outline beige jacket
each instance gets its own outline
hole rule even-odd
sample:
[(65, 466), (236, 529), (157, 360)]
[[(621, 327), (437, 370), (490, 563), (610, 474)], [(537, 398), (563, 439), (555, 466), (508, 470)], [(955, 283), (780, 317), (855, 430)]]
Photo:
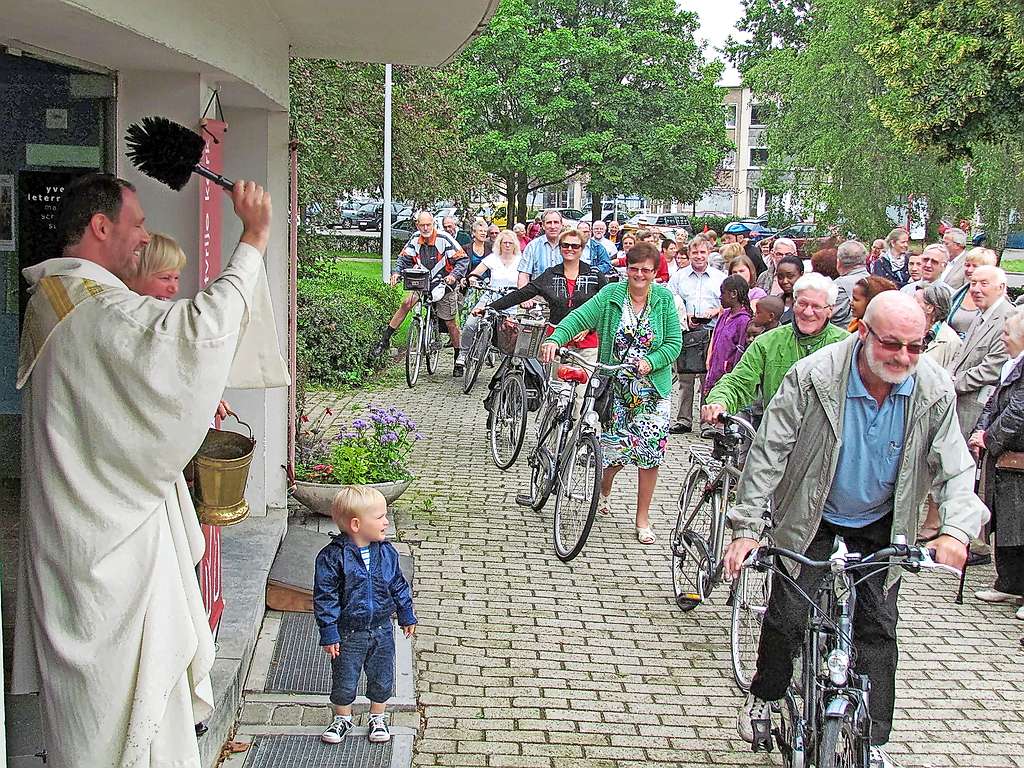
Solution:
[[(823, 509), (837, 467), (848, 377), (858, 337), (852, 336), (847, 340), (832, 344), (796, 363), (771, 401), (750, 451), (737, 489), (736, 501), (728, 515), (734, 537), (758, 538), (763, 530), (762, 510), (771, 499), (775, 525), (772, 535), (777, 546), (804, 552), (819, 527)], [(954, 393), (948, 374), (925, 356), (920, 357), (906, 421), (904, 448), (898, 470), (894, 503), (893, 537), (900, 535), (913, 542), (919, 525), (919, 507), (930, 491), (940, 505), (940, 531), (967, 543), (989, 518), (988, 510), (974, 492), (975, 465), (957, 425)], [(901, 569), (893, 568), (886, 585), (896, 582)]]
[(987, 318), (984, 314), (978, 315), (968, 329), (963, 342), (949, 369), (953, 377), (955, 391), (957, 395), (957, 412), (962, 433), (966, 439), (972, 434), (984, 407), (999, 381), (1001, 369), (1008, 357), (1001, 335), (1005, 318), (1013, 308), (1008, 298), (1004, 298), (998, 305), (990, 308)]

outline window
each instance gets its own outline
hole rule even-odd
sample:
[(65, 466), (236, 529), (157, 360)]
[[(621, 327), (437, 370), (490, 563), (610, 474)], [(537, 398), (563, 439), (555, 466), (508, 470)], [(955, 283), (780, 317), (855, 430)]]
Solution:
[(751, 108), (751, 114), (750, 123), (751, 127), (765, 125), (763, 112), (761, 107), (757, 105), (753, 105)]
[(737, 123), (737, 104), (724, 104), (725, 118), (725, 126), (728, 128), (735, 128)]
[(750, 151), (750, 160), (749, 165), (752, 167), (761, 167), (766, 164), (768, 156), (768, 149), (764, 148), (752, 148)]

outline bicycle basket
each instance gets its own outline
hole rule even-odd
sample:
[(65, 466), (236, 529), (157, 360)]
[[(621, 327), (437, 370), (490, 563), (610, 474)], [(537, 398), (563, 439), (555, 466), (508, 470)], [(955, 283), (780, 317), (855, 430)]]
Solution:
[(547, 324), (543, 321), (518, 317), (505, 320), (499, 324), (495, 345), (501, 352), (515, 357), (528, 358), (536, 358), (539, 352), (539, 348), (544, 339)]
[(402, 272), (403, 286), (406, 291), (425, 291), (429, 289), (430, 275), (428, 270), (416, 267), (407, 269)]

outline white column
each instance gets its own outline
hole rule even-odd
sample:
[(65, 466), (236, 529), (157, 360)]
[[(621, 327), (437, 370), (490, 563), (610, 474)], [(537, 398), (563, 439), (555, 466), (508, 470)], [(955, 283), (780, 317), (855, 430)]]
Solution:
[(384, 208), (382, 222), (382, 277), (384, 281), (388, 281), (391, 273), (391, 239), (392, 223), (391, 219), (392, 203), (392, 165), (391, 161), (392, 133), (392, 64), (385, 64), (384, 100), (384, 128), (383, 171), (383, 192)]

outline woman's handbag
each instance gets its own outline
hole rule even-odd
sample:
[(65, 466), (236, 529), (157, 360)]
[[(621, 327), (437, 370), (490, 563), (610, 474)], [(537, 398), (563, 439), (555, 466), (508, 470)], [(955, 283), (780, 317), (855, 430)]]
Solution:
[(1024, 452), (1010, 451), (1005, 451), (998, 456), (996, 460), (996, 468), (1000, 470), (1016, 472), (1024, 472)]
[(705, 373), (707, 369), (706, 364), (708, 348), (711, 340), (711, 329), (706, 326), (683, 332), (682, 337), (682, 348), (677, 365), (677, 370), (681, 373)]

